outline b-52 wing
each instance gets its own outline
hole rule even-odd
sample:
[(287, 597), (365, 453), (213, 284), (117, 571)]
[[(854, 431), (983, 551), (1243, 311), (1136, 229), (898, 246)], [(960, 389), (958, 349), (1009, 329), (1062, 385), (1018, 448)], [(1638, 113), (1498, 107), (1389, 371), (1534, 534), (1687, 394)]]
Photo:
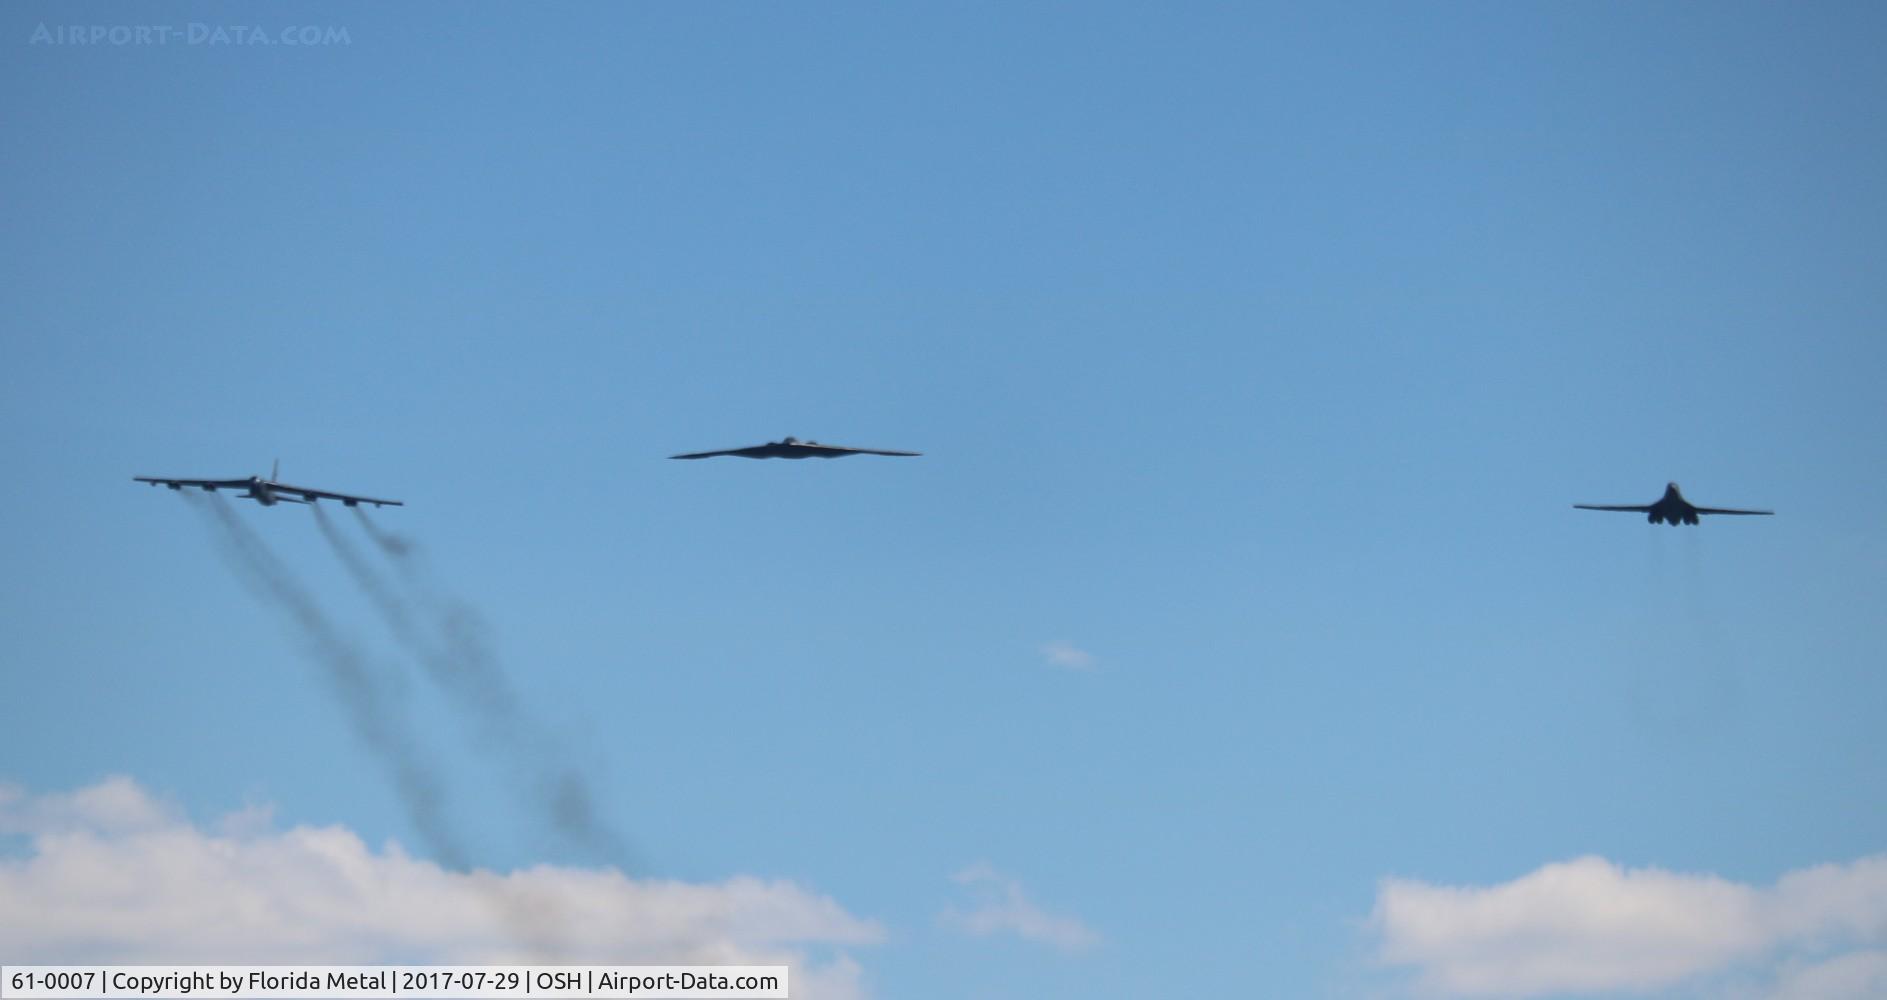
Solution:
[(309, 502), (319, 499), (339, 500), (349, 507), (362, 503), (369, 503), (377, 507), (384, 506), (403, 506), (403, 502), (341, 493), (271, 482), (268, 487), (281, 498), (289, 498), (297, 495)]
[(173, 490), (194, 488), (209, 492), (225, 489), (240, 491), (239, 497), (253, 499), (266, 506), (281, 502), (304, 503), (311, 504), (321, 499), (336, 500), (350, 507), (369, 503), (377, 507), (404, 505), (401, 501), (354, 495), (282, 483), (270, 478), (254, 477), (228, 480), (182, 479), (136, 476), (133, 481), (165, 486)]
[(172, 479), (137, 476), (133, 480), (154, 485), (164, 485), (174, 489), (189, 487), (199, 488), (210, 491), (220, 488), (247, 488), (252, 482), (248, 479), (224, 480)]

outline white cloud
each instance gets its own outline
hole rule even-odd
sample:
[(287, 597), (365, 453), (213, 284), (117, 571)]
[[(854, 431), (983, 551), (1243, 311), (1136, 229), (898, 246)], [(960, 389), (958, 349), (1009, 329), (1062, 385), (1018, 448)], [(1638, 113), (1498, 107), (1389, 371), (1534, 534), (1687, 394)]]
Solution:
[(1018, 883), (1002, 875), (986, 863), (976, 863), (953, 875), (953, 881), (966, 887), (976, 900), (970, 909), (949, 908), (941, 915), (944, 922), (976, 936), (1010, 933), (1026, 940), (1050, 945), (1065, 951), (1083, 950), (1098, 942), (1098, 935), (1077, 919), (1048, 913), (1029, 900)]
[(28, 835), (31, 847), (19, 857), (0, 857), (0, 941), (7, 942), (9, 962), (46, 963), (483, 963), (546, 960), (619, 964), (790, 964), (794, 996), (841, 1000), (863, 997), (862, 971), (842, 949), (880, 941), (879, 925), (851, 915), (834, 901), (785, 881), (740, 877), (704, 884), (627, 877), (613, 870), (541, 866), (510, 872), (455, 872), (407, 855), (392, 842), (377, 852), (342, 827), (276, 829), (262, 810), (248, 808), (212, 828), (198, 827), (124, 777), (67, 794), (37, 796), (0, 786), (0, 832)]
[(1048, 664), (1072, 670), (1088, 669), (1094, 665), (1095, 660), (1092, 654), (1075, 646), (1070, 642), (1058, 640), (1046, 643), (1039, 650)]
[(173, 806), (156, 800), (128, 777), (115, 776), (73, 792), (31, 796), (15, 785), (0, 785), (0, 833), (33, 834), (87, 830), (125, 833), (158, 828), (176, 823), (179, 813)]
[(1423, 991), (1450, 996), (1532, 996), (1575, 991), (1589, 993), (1646, 990), (1768, 963), (1780, 997), (1858, 997), (1848, 985), (1878, 983), (1884, 970), (1880, 953), (1862, 951), (1828, 960), (1831, 954), (1887, 944), (1887, 855), (1786, 873), (1773, 887), (1748, 886), (1713, 875), (1623, 868), (1596, 856), (1550, 864), (1510, 882), (1487, 887), (1449, 887), (1393, 878), (1382, 881), (1371, 922), (1380, 936), (1380, 957), (1389, 964), (1412, 967)]
[(1887, 951), (1872, 950), (1849, 953), (1826, 961), (1794, 965), (1783, 969), (1770, 1000), (1874, 1000), (1887, 995)]

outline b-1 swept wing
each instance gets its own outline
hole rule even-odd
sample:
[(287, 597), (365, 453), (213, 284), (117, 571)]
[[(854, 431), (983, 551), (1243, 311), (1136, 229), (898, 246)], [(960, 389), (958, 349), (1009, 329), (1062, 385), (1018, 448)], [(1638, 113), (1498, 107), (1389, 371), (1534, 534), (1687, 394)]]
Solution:
[(1699, 523), (1699, 515), (1773, 515), (1774, 511), (1699, 507), (1692, 505), (1681, 495), (1677, 483), (1668, 483), (1663, 496), (1652, 504), (1635, 506), (1574, 504), (1574, 508), (1591, 510), (1644, 513), (1651, 524), (1666, 523), (1672, 526), (1683, 524), (1695, 525)]
[(336, 500), (351, 508), (364, 503), (379, 507), (404, 505), (401, 501), (347, 494), (287, 484), (278, 481), (279, 467), (278, 462), (267, 479), (257, 476), (240, 479), (217, 480), (199, 479), (177, 479), (137, 476), (133, 480), (178, 490), (188, 487), (210, 492), (226, 489), (240, 491), (238, 497), (252, 499), (265, 506), (272, 506), (279, 502), (312, 504), (321, 499)]
[(821, 444), (813, 441), (801, 441), (793, 437), (786, 437), (781, 441), (743, 448), (672, 455), (671, 459), (693, 460), (722, 456), (730, 456), (757, 459), (783, 458), (788, 459), (823, 458), (839, 458), (858, 454), (903, 457), (918, 457), (921, 453), (902, 451), (871, 449)]

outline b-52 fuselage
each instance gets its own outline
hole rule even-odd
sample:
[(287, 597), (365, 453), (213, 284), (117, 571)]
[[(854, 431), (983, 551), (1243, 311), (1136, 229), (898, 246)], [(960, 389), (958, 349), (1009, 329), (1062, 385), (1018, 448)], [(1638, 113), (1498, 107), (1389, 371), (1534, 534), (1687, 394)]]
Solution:
[(1668, 483), (1663, 496), (1652, 504), (1639, 506), (1574, 504), (1575, 508), (1591, 510), (1646, 513), (1648, 522), (1654, 524), (1663, 523), (1675, 526), (1681, 524), (1698, 525), (1700, 515), (1772, 515), (1774, 511), (1697, 507), (1681, 496), (1677, 483)]

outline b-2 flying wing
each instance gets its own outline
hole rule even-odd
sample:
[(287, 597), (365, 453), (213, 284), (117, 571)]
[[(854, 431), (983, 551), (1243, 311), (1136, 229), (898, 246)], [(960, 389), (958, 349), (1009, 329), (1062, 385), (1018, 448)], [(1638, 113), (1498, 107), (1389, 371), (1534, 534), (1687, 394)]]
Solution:
[(787, 437), (780, 441), (742, 448), (671, 455), (671, 459), (690, 460), (726, 456), (760, 459), (780, 458), (789, 459), (822, 458), (840, 458), (852, 455), (872, 455), (902, 457), (918, 457), (921, 453), (902, 451), (860, 448), (822, 444), (812, 441), (801, 441), (793, 437)]

